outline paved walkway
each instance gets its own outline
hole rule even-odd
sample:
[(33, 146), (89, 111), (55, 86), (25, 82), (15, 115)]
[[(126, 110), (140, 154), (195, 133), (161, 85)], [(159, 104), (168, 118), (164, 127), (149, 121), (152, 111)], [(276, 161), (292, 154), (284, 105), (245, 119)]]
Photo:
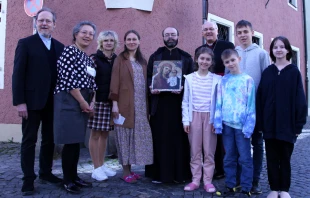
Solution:
[[(93, 188), (87, 189), (83, 189), (82, 193), (78, 195), (70, 195), (59, 186), (42, 184), (36, 179), (35, 184), (36, 193), (33, 197), (92, 197), (97, 198), (101, 197), (108, 198), (115, 198), (120, 197), (125, 198), (136, 197), (140, 198), (157, 197), (173, 197), (177, 198), (181, 197), (188, 198), (192, 197), (196, 198), (209, 197), (216, 197), (211, 194), (205, 192), (201, 185), (199, 189), (193, 192), (183, 192), (184, 184), (153, 184), (150, 179), (144, 178), (135, 184), (127, 184), (119, 179), (121, 174), (120, 167), (116, 160), (108, 160), (107, 165), (117, 171), (117, 175), (104, 182), (97, 182), (93, 181)], [(21, 197), (22, 173), (20, 167), (20, 144), (16, 143), (0, 142), (0, 190), (0, 197)], [(305, 127), (305, 132), (298, 138), (292, 158), (292, 183), (290, 193), (293, 198), (310, 198), (310, 126), (309, 121)], [(81, 155), (78, 169), (80, 177), (85, 180), (92, 181), (91, 177), (92, 165), (88, 150), (84, 148), (81, 151)], [(255, 198), (265, 198), (268, 193), (268, 184), (266, 172), (266, 164), (264, 160), (261, 184), (263, 189), (263, 194), (251, 197)], [(53, 173), (60, 177), (62, 173), (61, 168), (61, 162), (58, 156), (54, 162)], [(138, 166), (133, 166), (134, 171), (143, 175), (144, 171), (144, 167)], [(218, 187), (224, 186), (224, 179), (213, 182)], [(38, 161), (36, 157), (36, 172), (38, 172)]]

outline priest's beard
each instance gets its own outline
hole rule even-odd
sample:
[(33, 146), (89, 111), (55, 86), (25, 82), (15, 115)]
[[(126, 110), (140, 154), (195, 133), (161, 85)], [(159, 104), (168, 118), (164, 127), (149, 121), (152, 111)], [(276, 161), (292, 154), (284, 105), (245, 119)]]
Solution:
[(164, 43), (167, 48), (171, 49), (177, 46), (178, 42), (178, 39), (173, 39), (171, 38), (166, 41), (164, 39)]

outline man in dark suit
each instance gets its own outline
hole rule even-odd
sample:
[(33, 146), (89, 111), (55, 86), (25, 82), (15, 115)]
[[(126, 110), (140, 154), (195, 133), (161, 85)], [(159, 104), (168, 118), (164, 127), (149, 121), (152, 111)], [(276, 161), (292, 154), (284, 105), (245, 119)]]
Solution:
[[(197, 50), (202, 47), (207, 47), (213, 50), (214, 56), (215, 65), (214, 66), (211, 70), (212, 72), (223, 76), (225, 71), (225, 67), (221, 58), (221, 55), (224, 50), (229, 49), (233, 49), (235, 48), (233, 43), (226, 41), (218, 40), (218, 27), (216, 23), (214, 22), (206, 21), (202, 26), (202, 34), (206, 41), (206, 44), (203, 45), (199, 47), (195, 50), (195, 55), (197, 51)], [(218, 134), (217, 139), (217, 144), (215, 156), (215, 170), (214, 179), (220, 179), (224, 177), (223, 161), (224, 155), (224, 150), (222, 142), (222, 136)]]
[(54, 147), (53, 132), (53, 92), (56, 82), (57, 74), (56, 67), (56, 63), (63, 50), (65, 45), (50, 37), (55, 27), (55, 23), (56, 17), (54, 12), (47, 8), (40, 9), (35, 18), (36, 31), (39, 33), (19, 40), (15, 53), (14, 66), (12, 79), (13, 105), (17, 107), (18, 114), (22, 119), (22, 134), (23, 134), (21, 146), (21, 167), (24, 174), (22, 190), (23, 195), (30, 195), (34, 193), (34, 181), (36, 177), (34, 170), (35, 152), (35, 148), (37, 140), (37, 135), (40, 124), (42, 121), (42, 137), (39, 160), (39, 177), (42, 182), (47, 182), (57, 184), (63, 181), (52, 174), (52, 167)]

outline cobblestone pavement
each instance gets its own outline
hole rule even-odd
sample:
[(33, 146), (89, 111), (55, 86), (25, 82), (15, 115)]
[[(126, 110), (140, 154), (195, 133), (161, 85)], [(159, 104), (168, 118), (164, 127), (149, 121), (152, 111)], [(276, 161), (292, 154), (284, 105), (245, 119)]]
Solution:
[[(120, 197), (125, 198), (136, 197), (140, 198), (157, 197), (173, 197), (177, 198), (181, 197), (188, 198), (217, 197), (212, 194), (206, 193), (201, 185), (199, 189), (193, 192), (183, 192), (184, 184), (153, 184), (149, 178), (143, 178), (135, 184), (127, 184), (120, 179), (121, 172), (120, 167), (116, 160), (109, 160), (106, 162), (108, 166), (117, 171), (117, 175), (104, 182), (94, 182), (91, 178), (92, 165), (88, 150), (85, 148), (81, 150), (81, 155), (78, 169), (80, 177), (88, 181), (93, 181), (93, 188), (87, 189), (83, 189), (82, 193), (78, 195), (72, 195), (67, 193), (59, 186), (44, 184), (39, 183), (38, 178), (35, 182), (35, 186), (36, 192), (33, 197), (97, 197), (113, 198)], [(22, 197), (20, 191), (22, 183), (22, 173), (20, 167), (20, 144), (16, 143), (0, 142), (0, 190), (0, 197)], [(310, 198), (310, 150), (310, 132), (306, 131), (298, 138), (292, 158), (292, 183), (290, 193), (293, 198)], [(266, 164), (264, 160), (261, 184), (263, 189), (263, 194), (251, 197), (256, 198), (265, 198), (268, 193), (268, 187), (266, 171)], [(53, 173), (60, 177), (62, 176), (60, 157), (55, 157), (53, 169)], [(132, 170), (143, 175), (144, 171), (144, 167), (140, 166), (134, 166)], [(214, 181), (215, 187), (223, 187), (225, 179)], [(36, 172), (38, 172), (38, 158), (36, 158)]]

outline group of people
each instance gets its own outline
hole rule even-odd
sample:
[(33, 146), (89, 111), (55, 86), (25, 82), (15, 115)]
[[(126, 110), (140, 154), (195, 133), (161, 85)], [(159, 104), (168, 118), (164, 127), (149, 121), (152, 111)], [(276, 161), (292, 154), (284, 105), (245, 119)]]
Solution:
[[(273, 39), (270, 48), (271, 65), (268, 53), (252, 42), (253, 28), (250, 22), (241, 19), (236, 26), (236, 34), (241, 46), (235, 47), (231, 42), (217, 40), (218, 29), (216, 23), (207, 21), (202, 25), (202, 34), (206, 40), (206, 44), (196, 48), (194, 61), (190, 54), (177, 47), (179, 34), (175, 27), (166, 27), (162, 33), (164, 46), (159, 48), (146, 60), (140, 48), (140, 34), (134, 30), (127, 31), (124, 36), (124, 50), (117, 56), (115, 51), (119, 44), (118, 35), (113, 31), (102, 31), (97, 38), (97, 52), (89, 56), (84, 52), (96, 37), (96, 26), (88, 21), (82, 21), (73, 28), (73, 44), (66, 47), (51, 36), (55, 27), (56, 15), (51, 9), (44, 8), (37, 12), (35, 19), (37, 34), (19, 40), (16, 50), (12, 80), (13, 103), (22, 119), (21, 167), (24, 174), (22, 190), (23, 195), (30, 195), (34, 193), (34, 181), (36, 177), (34, 169), (35, 149), (38, 128), (42, 122), (42, 137), (39, 162), (39, 178), (44, 182), (63, 184), (64, 189), (71, 193), (79, 193), (81, 188), (93, 186), (90, 182), (82, 180), (77, 173), (80, 145), (84, 141), (87, 127), (91, 129), (89, 148), (94, 167), (91, 177), (100, 182), (117, 173), (104, 165), (104, 158), (109, 131), (114, 129), (119, 162), (123, 168), (121, 179), (128, 183), (134, 183), (142, 177), (131, 169), (131, 165), (145, 165), (145, 176), (151, 178), (153, 183), (183, 183), (191, 179), (191, 182), (184, 187), (185, 192), (198, 189), (202, 178), (206, 192), (213, 193), (220, 197), (233, 196), (236, 189), (240, 189), (239, 197), (250, 197), (252, 193), (262, 193), (259, 183), (263, 157), (263, 138), (265, 139), (268, 179), (271, 191), (267, 198), (289, 197), (291, 174), (290, 160), (297, 137), (306, 121), (306, 102), (300, 73), (296, 65), (289, 63), (293, 53), (288, 40), (283, 35)], [(63, 144), (62, 155), (63, 180), (52, 174), (54, 144)], [(169, 91), (154, 88), (153, 82), (156, 77), (173, 87), (178, 85), (182, 88)], [(227, 186), (223, 189), (216, 189), (211, 180), (224, 178)], [(179, 79), (177, 70), (168, 64), (172, 61), (180, 61), (183, 76)], [(161, 61), (158, 74), (153, 76), (155, 61)], [(253, 146), (253, 159), (251, 155), (251, 142)], [(123, 117), (123, 123), (118, 122)]]

